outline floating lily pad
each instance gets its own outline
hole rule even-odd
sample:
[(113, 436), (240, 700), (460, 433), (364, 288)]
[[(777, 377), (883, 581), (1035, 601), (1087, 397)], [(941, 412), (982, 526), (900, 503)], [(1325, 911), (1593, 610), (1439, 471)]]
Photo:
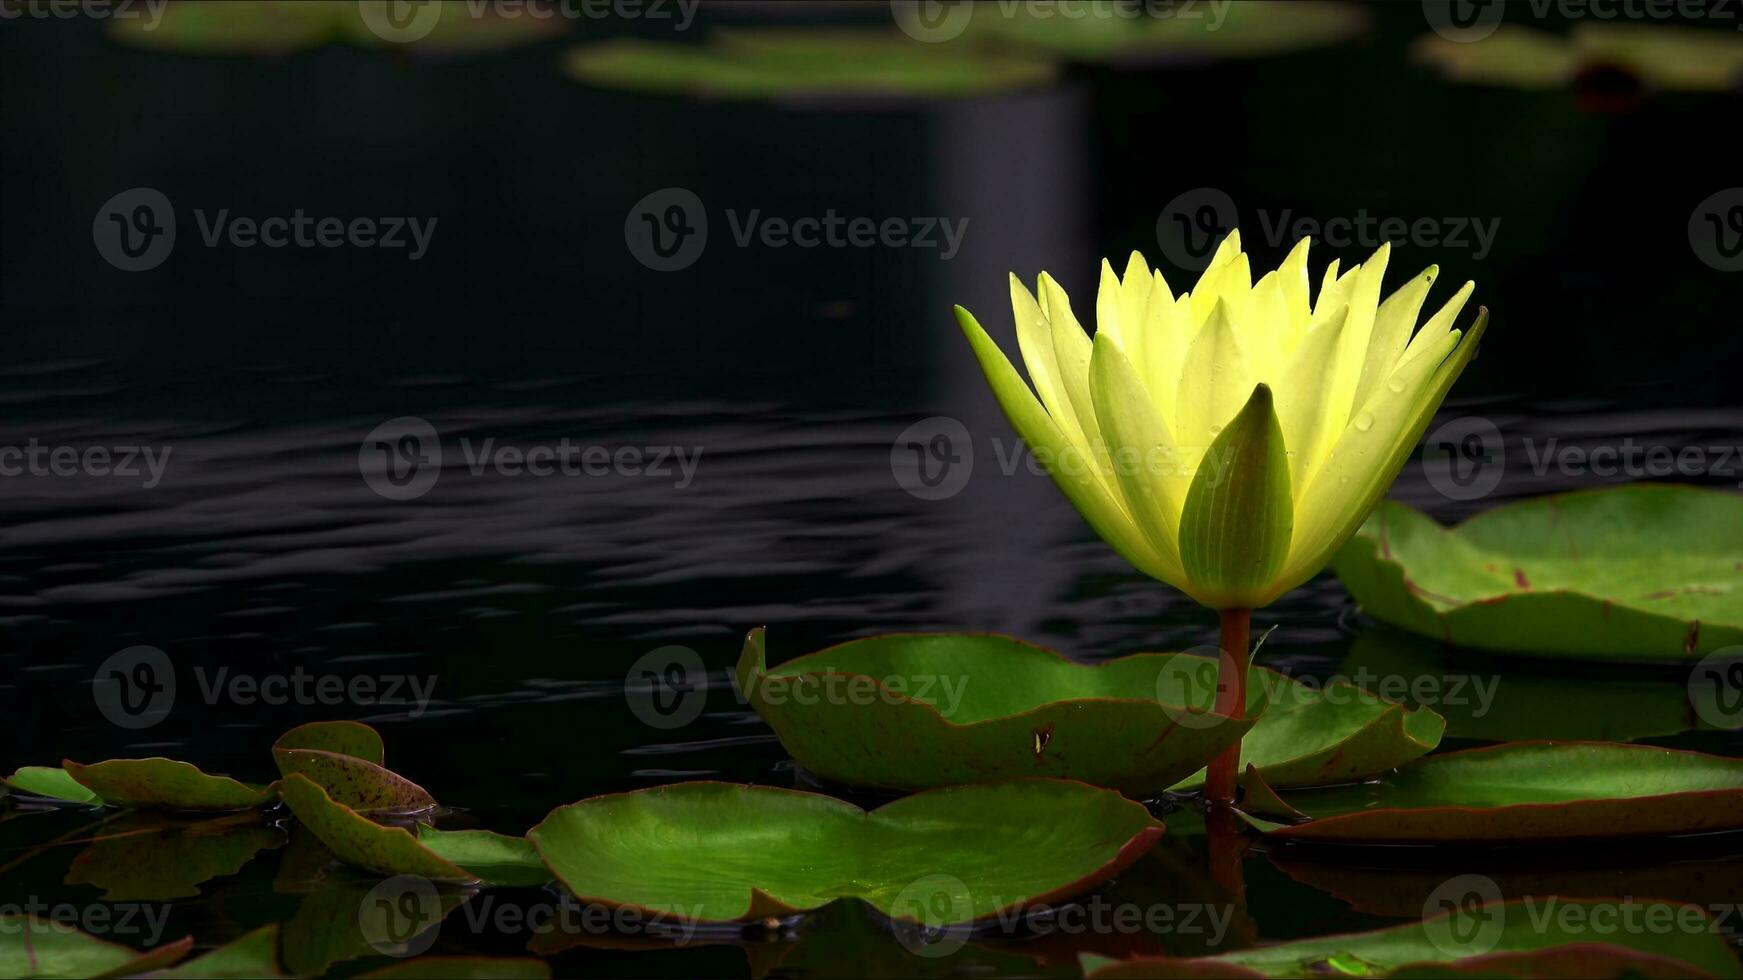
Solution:
[(299, 822), (310, 830), (339, 859), (356, 867), (386, 875), (412, 874), (436, 881), (471, 881), (477, 877), (425, 847), (405, 828), (380, 825), (333, 801), (321, 786), (299, 773), (291, 773), (280, 784), (280, 792)]
[(1429, 33), (1415, 40), (1412, 49), (1413, 58), (1456, 82), (1526, 89), (1548, 89), (1574, 85), (1602, 70), (1630, 75), (1643, 85), (1668, 91), (1723, 92), (1733, 90), (1743, 79), (1743, 40), (1736, 33), (1670, 25), (1584, 22), (1564, 36), (1515, 24), (1500, 24), (1489, 37), (1467, 42)]
[[(1084, 963), (1089, 980), (1165, 977), (1178, 978), (1231, 977), (1310, 978), (1329, 976), (1398, 977), (1457, 976), (1516, 977), (1740, 977), (1738, 960), (1715, 928), (1686, 933), (1680, 930), (1605, 930), (1602, 942), (1591, 942), (1591, 922), (1624, 903), (1653, 904), (1639, 899), (1580, 899), (1556, 901), (1556, 914), (1543, 919), (1543, 912), (1524, 902), (1501, 902), (1457, 910), (1387, 929), (1294, 941), (1197, 959), (1150, 958), (1112, 962), (1099, 959)], [(1669, 906), (1665, 911), (1710, 918), (1698, 908)]]
[(485, 882), (493, 885), (535, 887), (551, 882), (553, 876), (529, 840), (523, 837), (511, 837), (483, 830), (443, 831), (421, 824), (417, 829), (418, 840), (425, 847), (453, 864), (463, 868)]
[(384, 744), (382, 737), (373, 727), (354, 721), (326, 721), (309, 723), (295, 727), (279, 738), (272, 747), (275, 752), (293, 750), (316, 750), (354, 757), (380, 766), (385, 765)]
[(403, 47), (414, 53), (459, 54), (507, 48), (566, 33), (570, 23), (563, 18), (535, 16), (532, 11), (497, 4), (450, 0), (407, 4), (399, 0), (170, 0), (159, 16), (110, 19), (109, 35), (122, 44), (151, 50), (214, 55), (284, 55), (332, 43), (349, 43), (364, 47)]
[(1338, 556), (1335, 569), (1362, 608), (1375, 619), (1450, 643), (1504, 652), (1619, 660), (1692, 660), (1743, 640), (1743, 498), (1731, 494), (1679, 486), (1645, 484), (1532, 499), (1487, 511), (1450, 530), (1398, 502), (1384, 502)]
[(245, 814), (249, 822), (241, 824), (233, 817), (162, 828), (133, 829), (124, 822), (112, 824), (74, 859), (65, 877), (66, 884), (86, 884), (102, 889), (104, 901), (162, 901), (199, 896), (201, 884), (213, 878), (235, 874), (260, 851), (280, 847), (286, 839), (282, 830), (264, 824), (261, 814)]
[(311, 749), (278, 749), (272, 752), (282, 775), (301, 774), (322, 787), (335, 802), (360, 813), (413, 813), (425, 811), (435, 806), (435, 801), (423, 788), (399, 775), (364, 759), (338, 753)]
[(30, 796), (70, 803), (100, 805), (104, 802), (94, 791), (76, 781), (63, 768), (28, 766), (20, 768), (4, 781), (7, 786), (20, 793)]
[(228, 943), (170, 969), (152, 974), (154, 980), (224, 980), (241, 977), (273, 979), (285, 976), (279, 967), (278, 956), (280, 928), (277, 922), (254, 930)]
[[(1324, 684), (1308, 685), (1276, 672), (1256, 667), (1249, 670), (1249, 686), (1264, 691), (1267, 706), (1241, 745), (1241, 769), (1253, 764), (1272, 787), (1308, 787), (1356, 781), (1398, 768), (1436, 748), (1445, 730), (1445, 719), (1425, 707), (1413, 711), (1340, 678)], [(1204, 770), (1173, 788), (1188, 789), (1203, 785)]]
[(243, 783), (226, 776), (208, 774), (189, 763), (162, 758), (112, 760), (86, 765), (63, 760), (63, 768), (74, 780), (98, 795), (104, 802), (116, 806), (196, 811), (225, 811), (257, 808), (271, 803), (275, 797), (273, 788)]
[(1108, 16), (1098, 1), (1068, 0), (1057, 4), (964, 5), (974, 10), (961, 36), (965, 39), (1011, 44), (1076, 60), (1128, 64), (1193, 65), (1211, 61), (1266, 57), (1343, 42), (1365, 31), (1368, 22), (1365, 12), (1353, 3), (1306, 0), (1253, 0), (1221, 5), (1179, 5), (1147, 15), (1141, 6), (1132, 8), (1132, 16)]
[(0, 976), (11, 978), (95, 978), (128, 977), (170, 966), (184, 958), (192, 945), (192, 936), (144, 952), (96, 938), (72, 927), (33, 916), (6, 914), (0, 916)]
[[(1530, 742), (1475, 749), (1424, 758), (1375, 783), (1284, 793), (1282, 801), (1306, 819), (1293, 824), (1273, 806), (1243, 801), (1251, 822), (1275, 838), (1378, 843), (1428, 843), (1462, 841), (1528, 841), (1656, 836), (1743, 828), (1743, 760), (1649, 746), (1591, 742)], [(1265, 789), (1248, 775), (1249, 789), (1263, 799)]]
[(523, 957), (515, 958), (470, 956), (425, 956), (359, 974), (360, 980), (475, 980), (543, 980), (552, 976), (549, 966), (541, 960)]
[(653, 920), (685, 926), (780, 916), (821, 907), (839, 898), (859, 898), (899, 921), (935, 926), (969, 922), (1032, 903), (1057, 902), (1093, 889), (1142, 856), (1164, 832), (1142, 805), (1082, 783), (1037, 779), (947, 788), (906, 797), (869, 812), (832, 797), (798, 791), (710, 782), (693, 782), (595, 798), (557, 809), (527, 835), (558, 879), (582, 902), (634, 909)]
[(1057, 70), (1051, 62), (1025, 56), (924, 45), (893, 31), (777, 29), (719, 31), (704, 45), (619, 39), (578, 47), (568, 54), (564, 66), (571, 76), (588, 84), (634, 91), (728, 99), (811, 100), (841, 98), (946, 98), (980, 96), (1036, 86), (1053, 80)]
[(1093, 665), (1074, 662), (1050, 650), (993, 634), (897, 634), (857, 640), (803, 656), (769, 670), (764, 661), (765, 630), (749, 633), (736, 671), (739, 688), (800, 764), (821, 777), (844, 784), (904, 791), (1023, 776), (1068, 777), (1137, 796), (1157, 794), (1194, 772), (1251, 729), (1264, 692), (1250, 689), (1248, 718), (1236, 721), (1214, 712), (1216, 660), (1177, 654), (1140, 654)]

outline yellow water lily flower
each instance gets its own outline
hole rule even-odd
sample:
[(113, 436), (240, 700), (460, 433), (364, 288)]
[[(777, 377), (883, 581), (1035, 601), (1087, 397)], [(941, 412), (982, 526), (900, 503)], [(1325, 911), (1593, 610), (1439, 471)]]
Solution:
[(1018, 342), (1033, 391), (969, 312), (957, 306), (957, 317), (1010, 421), (1086, 521), (1133, 566), (1218, 610), (1249, 610), (1265, 606), (1317, 574), (1356, 531), (1395, 479), (1453, 383), (1473, 356), (1488, 317), (1483, 309), (1467, 334), (1453, 326), (1475, 286), (1468, 282), (1417, 330), (1418, 317), (1438, 269), (1430, 267), (1381, 300), (1390, 247), (1382, 245), (1365, 264), (1343, 271), (1332, 261), (1316, 296), (1311, 295), (1306, 238), (1255, 283), (1236, 231), (1224, 241), (1193, 289), (1174, 296), (1163, 276), (1134, 251), (1122, 277), (1103, 262), (1093, 341), (1080, 325), (1064, 290), (1044, 272), (1036, 295), (1010, 279)]

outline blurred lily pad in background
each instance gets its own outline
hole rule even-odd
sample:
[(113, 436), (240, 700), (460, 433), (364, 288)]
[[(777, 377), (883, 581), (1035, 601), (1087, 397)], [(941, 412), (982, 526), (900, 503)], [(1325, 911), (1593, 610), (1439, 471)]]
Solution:
[(1239, 3), (1217, 4), (1132, 5), (1121, 15), (1108, 15), (1109, 4), (1066, 0), (1055, 4), (972, 4), (961, 38), (989, 45), (999, 43), (1079, 61), (1132, 65), (1181, 66), (1232, 59), (1264, 57), (1340, 43), (1360, 35), (1368, 26), (1367, 15), (1357, 4), (1327, 0), (1250, 0)]
[(813, 100), (849, 97), (857, 99), (921, 99), (983, 96), (1048, 84), (1057, 74), (1050, 60), (1015, 53), (966, 51), (960, 48), (926, 45), (889, 30), (771, 28), (718, 30), (703, 45), (623, 39), (576, 47), (565, 58), (565, 69), (572, 78), (606, 88), (720, 99)]
[(419, 55), (456, 55), (505, 49), (568, 33), (570, 21), (557, 16), (538, 16), (535, 4), (514, 5), (447, 0), (407, 4), (400, 0), (170, 0), (159, 18), (116, 18), (110, 21), (110, 36), (120, 43), (148, 50), (207, 55), (282, 55), (330, 44), (400, 48)]
[(1338, 575), (1366, 613), (1383, 622), (1451, 643), (1500, 652), (1619, 661), (1691, 661), (1743, 641), (1743, 498), (1728, 493), (1681, 486), (1637, 485), (1535, 498), (1491, 509), (1450, 530), (1402, 503), (1384, 502), (1333, 563)]
[(1580, 21), (1565, 35), (1514, 24), (1500, 24), (1489, 37), (1463, 42), (1431, 33), (1418, 38), (1412, 46), (1413, 58), (1454, 82), (1526, 89), (1546, 89), (1598, 82), (1607, 73), (1634, 79), (1645, 88), (1669, 91), (1710, 92), (1738, 91), (1743, 84), (1743, 37), (1736, 32), (1647, 23)]

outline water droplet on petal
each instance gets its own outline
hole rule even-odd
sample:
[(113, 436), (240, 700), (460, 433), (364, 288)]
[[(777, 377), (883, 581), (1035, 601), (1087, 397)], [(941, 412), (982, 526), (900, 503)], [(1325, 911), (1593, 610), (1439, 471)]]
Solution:
[(1375, 420), (1372, 412), (1364, 410), (1356, 416), (1353, 423), (1354, 427), (1361, 432), (1367, 432), (1372, 429)]
[(1402, 378), (1397, 377), (1393, 377), (1388, 380), (1387, 385), (1390, 391), (1394, 393), (1401, 393), (1405, 387), (1405, 383)]

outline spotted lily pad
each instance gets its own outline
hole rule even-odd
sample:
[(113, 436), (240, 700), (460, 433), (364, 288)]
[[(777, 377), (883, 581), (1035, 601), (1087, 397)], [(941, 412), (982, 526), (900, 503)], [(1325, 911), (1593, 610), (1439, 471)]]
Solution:
[(375, 823), (333, 800), (321, 786), (300, 773), (291, 773), (280, 782), (280, 793), (300, 823), (307, 828), (339, 859), (353, 866), (385, 875), (411, 874), (438, 881), (473, 881), (476, 876), (425, 847), (407, 829)]
[(146, 952), (96, 938), (67, 925), (28, 915), (0, 914), (0, 978), (96, 978), (129, 977), (170, 966), (184, 958), (192, 946), (192, 937), (160, 945)]
[(823, 98), (946, 98), (978, 96), (1031, 87), (1051, 81), (1057, 71), (1051, 62), (1014, 54), (966, 51), (922, 44), (895, 32), (842, 29), (773, 29), (719, 31), (704, 45), (620, 39), (578, 47), (569, 53), (564, 65), (572, 78), (598, 86), (636, 91), (729, 99), (813, 100)]
[(1384, 502), (1338, 556), (1335, 569), (1362, 608), (1377, 620), (1454, 644), (1505, 652), (1615, 660), (1692, 660), (1743, 640), (1743, 497), (1683, 486), (1643, 484), (1532, 499), (1487, 511), (1451, 530), (1403, 504)]
[(375, 729), (362, 723), (351, 721), (324, 721), (304, 724), (291, 729), (273, 744), (273, 751), (311, 750), (335, 753), (361, 759), (379, 766), (385, 764), (385, 752), (383, 739)]
[(104, 802), (94, 791), (76, 781), (63, 768), (51, 767), (28, 766), (20, 768), (4, 781), (6, 785), (16, 792), (29, 796), (70, 803), (100, 805)]
[(401, 47), (418, 54), (456, 54), (494, 50), (529, 43), (568, 32), (568, 19), (536, 15), (531, 10), (469, 0), (419, 0), (415, 4), (396, 0), (169, 0), (158, 15), (110, 19), (110, 36), (122, 44), (150, 50), (213, 55), (284, 55), (333, 43), (347, 43), (365, 47)]
[(285, 976), (279, 967), (278, 956), (280, 928), (277, 922), (254, 930), (228, 943), (187, 961), (171, 969), (152, 974), (153, 980), (223, 980), (240, 977), (263, 978), (279, 978)]
[(1093, 665), (1074, 662), (1050, 650), (994, 634), (893, 634), (854, 641), (803, 656), (770, 670), (765, 663), (765, 630), (749, 633), (736, 671), (739, 688), (801, 766), (826, 779), (849, 785), (904, 791), (1023, 776), (1068, 777), (1137, 796), (1157, 794), (1194, 772), (1251, 729), (1264, 692), (1250, 688), (1249, 717), (1236, 721), (1214, 712), (1216, 660), (1177, 654), (1140, 654)]
[(1142, 805), (1082, 783), (1033, 779), (947, 788), (906, 797), (869, 812), (833, 797), (791, 790), (710, 782), (692, 782), (594, 798), (555, 810), (527, 835), (560, 882), (582, 902), (632, 909), (655, 921), (688, 926), (780, 916), (817, 908), (840, 898), (859, 898), (900, 922), (939, 926), (969, 922), (1035, 903), (1058, 902), (1093, 889), (1148, 852), (1164, 830)]
[(1599, 72), (1613, 72), (1636, 79), (1638, 84), (1669, 91), (1722, 92), (1733, 90), (1743, 79), (1743, 38), (1732, 32), (1660, 24), (1582, 22), (1565, 36), (1515, 24), (1500, 24), (1489, 36), (1471, 42), (1428, 33), (1413, 44), (1414, 59), (1439, 71), (1445, 78), (1464, 83), (1527, 89), (1548, 89), (1579, 84)]
[[(1135, 980), (1139, 978), (1313, 978), (1331, 976), (1396, 977), (1739, 977), (1738, 960), (1702, 909), (1633, 899), (1550, 899), (1549, 913), (1527, 902), (1497, 902), (1454, 908), (1449, 900), (1446, 912), (1392, 928), (1293, 941), (1196, 959), (1157, 958), (1085, 962), (1088, 980)], [(1615, 915), (1623, 905), (1661, 906), (1673, 922), (1692, 917), (1706, 926), (1701, 929), (1594, 929), (1605, 915)]]
[(1366, 30), (1367, 14), (1356, 4), (1327, 0), (1249, 0), (1227, 4), (1179, 4), (1147, 14), (1141, 6), (1134, 6), (1130, 16), (1108, 16), (1099, 0), (1064, 0), (1056, 4), (964, 4), (975, 12), (963, 26), (963, 40), (1002, 43), (1077, 60), (1126, 64), (1194, 65), (1206, 62), (1271, 56), (1343, 42)]
[(208, 774), (189, 763), (162, 758), (112, 760), (86, 765), (64, 760), (63, 768), (75, 781), (91, 790), (106, 803), (116, 806), (196, 811), (224, 811), (248, 809), (264, 806), (275, 800), (273, 788), (243, 783), (226, 776)]
[(274, 757), (282, 775), (301, 774), (323, 787), (334, 801), (360, 813), (413, 813), (425, 811), (435, 806), (435, 801), (423, 788), (399, 775), (366, 760), (343, 754), (312, 749), (281, 749), (274, 749)]
[[(1351, 782), (1393, 770), (1435, 749), (1447, 725), (1439, 714), (1426, 708), (1412, 710), (1342, 679), (1311, 685), (1257, 666), (1249, 671), (1249, 688), (1257, 687), (1265, 693), (1266, 707), (1241, 745), (1241, 769), (1255, 765), (1266, 782), (1274, 787), (1307, 787)], [(1203, 770), (1173, 788), (1177, 790), (1197, 788), (1204, 780)]]
[(1743, 828), (1743, 760), (1649, 746), (1609, 742), (1519, 742), (1432, 756), (1416, 762), (1375, 783), (1283, 793), (1288, 813), (1266, 803), (1266, 787), (1249, 773), (1248, 798), (1242, 801), (1250, 822), (1272, 836), (1287, 839), (1398, 844), (1473, 841), (1524, 841), (1658, 836)]

